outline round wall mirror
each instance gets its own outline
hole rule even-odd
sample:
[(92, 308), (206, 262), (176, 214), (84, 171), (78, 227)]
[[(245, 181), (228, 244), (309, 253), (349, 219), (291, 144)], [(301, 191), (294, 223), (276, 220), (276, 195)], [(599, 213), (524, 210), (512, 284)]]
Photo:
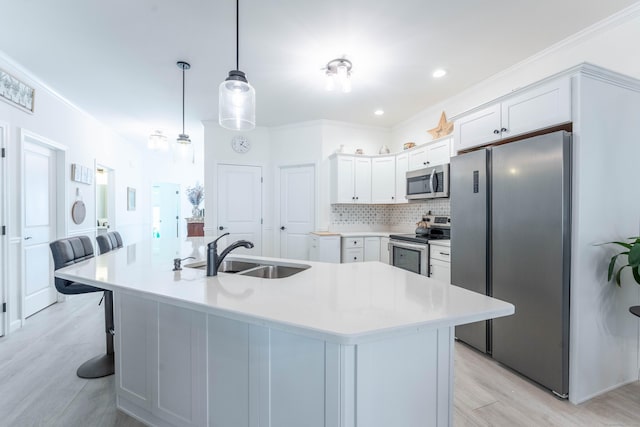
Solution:
[(74, 202), (72, 206), (71, 213), (72, 219), (75, 224), (81, 224), (85, 220), (86, 214), (86, 209), (85, 205), (83, 201), (78, 200)]

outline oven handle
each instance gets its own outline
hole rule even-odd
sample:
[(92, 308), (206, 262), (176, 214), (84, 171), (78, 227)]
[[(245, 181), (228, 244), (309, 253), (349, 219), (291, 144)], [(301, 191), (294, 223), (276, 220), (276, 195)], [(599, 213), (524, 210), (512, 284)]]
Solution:
[(394, 246), (402, 248), (409, 249), (417, 250), (422, 252), (426, 252), (428, 248), (427, 244), (414, 244), (406, 242), (402, 242), (397, 240), (390, 240), (388, 244), (388, 247), (389, 251), (392, 251), (392, 247)]

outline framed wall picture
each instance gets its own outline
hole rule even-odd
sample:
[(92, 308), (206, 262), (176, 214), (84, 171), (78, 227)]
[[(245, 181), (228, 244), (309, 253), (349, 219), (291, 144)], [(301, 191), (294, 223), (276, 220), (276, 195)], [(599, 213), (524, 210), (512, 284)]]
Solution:
[(136, 208), (136, 192), (135, 188), (127, 187), (127, 210), (130, 211), (134, 211)]

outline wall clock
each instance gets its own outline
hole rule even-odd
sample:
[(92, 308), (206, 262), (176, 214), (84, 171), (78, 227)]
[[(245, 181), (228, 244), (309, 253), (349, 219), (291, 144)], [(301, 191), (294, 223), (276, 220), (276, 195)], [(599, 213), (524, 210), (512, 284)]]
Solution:
[(234, 151), (238, 153), (245, 153), (249, 151), (251, 147), (251, 143), (250, 142), (246, 137), (240, 135), (232, 138), (231, 144)]

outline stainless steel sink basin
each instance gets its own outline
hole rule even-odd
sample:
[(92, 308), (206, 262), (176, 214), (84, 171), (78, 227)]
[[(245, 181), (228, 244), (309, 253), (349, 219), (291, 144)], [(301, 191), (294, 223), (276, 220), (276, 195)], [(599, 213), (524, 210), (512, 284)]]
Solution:
[[(242, 260), (233, 259), (229, 259), (223, 261), (218, 270), (219, 273), (235, 273), (241, 275), (260, 278), (273, 279), (285, 278), (310, 268), (310, 265), (298, 264), (287, 264), (263, 263), (259, 263)], [(206, 269), (206, 261), (200, 261), (183, 265), (187, 268)]]
[(252, 269), (240, 272), (239, 275), (270, 279), (276, 279), (289, 277), (311, 267), (307, 265), (290, 266), (280, 265), (260, 265), (260, 266)]
[[(260, 266), (260, 264), (251, 262), (235, 260), (224, 260), (218, 268), (218, 272), (231, 273), (237, 273), (246, 270), (254, 268)], [(207, 264), (206, 261), (193, 262), (195, 263), (186, 264), (183, 266), (188, 268), (205, 269)]]

